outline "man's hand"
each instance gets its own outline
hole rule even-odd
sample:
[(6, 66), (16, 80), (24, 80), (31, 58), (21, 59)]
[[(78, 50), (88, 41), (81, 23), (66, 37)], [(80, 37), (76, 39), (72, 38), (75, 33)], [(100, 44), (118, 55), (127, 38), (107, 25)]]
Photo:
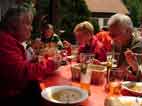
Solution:
[(135, 73), (138, 69), (138, 64), (136, 56), (130, 49), (127, 49), (125, 53), (124, 52), (125, 58), (129, 66), (133, 68), (132, 69)]

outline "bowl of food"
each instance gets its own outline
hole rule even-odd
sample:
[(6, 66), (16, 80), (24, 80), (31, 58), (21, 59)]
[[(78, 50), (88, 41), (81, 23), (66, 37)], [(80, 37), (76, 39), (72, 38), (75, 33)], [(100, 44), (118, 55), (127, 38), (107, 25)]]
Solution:
[(61, 85), (63, 86), (54, 86), (46, 88), (41, 92), (41, 96), (46, 100), (54, 103), (61, 104), (74, 104), (82, 102), (88, 98), (88, 93), (82, 89), (78, 87), (71, 86), (65, 85)]
[(122, 85), (121, 89), (122, 87), (122, 94), (125, 95), (139, 96), (142, 96), (142, 82), (134, 82), (128, 81), (124, 81), (123, 83), (122, 81), (121, 87)]
[(72, 64), (71, 66), (72, 80), (75, 81), (80, 81), (80, 76), (81, 68), (81, 64), (79, 63), (75, 63), (77, 64)]

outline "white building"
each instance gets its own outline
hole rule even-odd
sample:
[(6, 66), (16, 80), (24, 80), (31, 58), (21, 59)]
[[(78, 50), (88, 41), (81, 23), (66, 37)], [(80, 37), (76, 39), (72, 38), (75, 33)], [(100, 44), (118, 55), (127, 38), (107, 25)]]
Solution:
[(114, 14), (116, 13), (120, 13), (129, 14), (128, 10), (124, 4), (123, 4), (122, 0), (85, 0), (86, 4), (87, 4), (88, 8), (92, 13), (92, 18), (94, 18), (98, 23), (101, 29), (104, 25), (105, 26), (108, 24), (106, 24), (109, 17)]

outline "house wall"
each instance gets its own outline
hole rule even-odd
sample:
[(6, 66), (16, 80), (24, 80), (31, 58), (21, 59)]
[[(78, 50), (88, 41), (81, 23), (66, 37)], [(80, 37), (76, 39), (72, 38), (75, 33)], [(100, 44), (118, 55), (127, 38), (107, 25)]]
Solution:
[(116, 13), (101, 13), (97, 12), (99, 13), (92, 13), (92, 17), (95, 21), (96, 19), (97, 24), (98, 24), (100, 29), (104, 27), (105, 26), (107, 26), (107, 22), (110, 17), (114, 14)]

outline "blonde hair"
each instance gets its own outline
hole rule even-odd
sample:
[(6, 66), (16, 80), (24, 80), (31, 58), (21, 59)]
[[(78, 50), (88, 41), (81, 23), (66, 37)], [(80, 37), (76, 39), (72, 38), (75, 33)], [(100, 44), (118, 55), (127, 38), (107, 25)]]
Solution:
[(81, 31), (85, 32), (94, 33), (94, 29), (93, 25), (89, 22), (88, 21), (84, 21), (76, 25), (73, 32), (75, 33), (76, 32)]
[(130, 17), (124, 14), (118, 13), (110, 17), (110, 19), (108, 21), (108, 27), (111, 27), (113, 25), (121, 25), (125, 27), (125, 28), (129, 28), (129, 29), (133, 30), (133, 25), (132, 21)]

